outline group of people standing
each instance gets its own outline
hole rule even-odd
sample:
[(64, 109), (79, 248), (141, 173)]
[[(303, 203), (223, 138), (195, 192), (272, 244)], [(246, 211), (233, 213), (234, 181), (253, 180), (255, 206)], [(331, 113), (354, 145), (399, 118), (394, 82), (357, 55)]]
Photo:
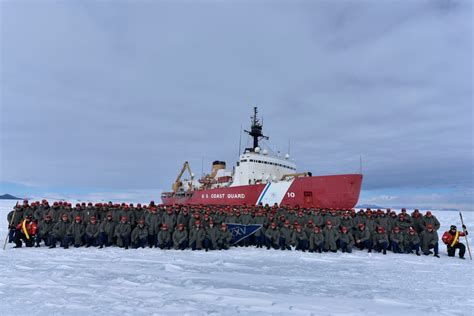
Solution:
[[(28, 247), (44, 245), (54, 249), (59, 242), (61, 247), (102, 247), (116, 246), (125, 248), (156, 247), (163, 249), (177, 249), (208, 250), (227, 249), (231, 246), (253, 246), (260, 248), (317, 252), (352, 252), (354, 248), (370, 252), (375, 251), (385, 254), (389, 251), (396, 253), (409, 253), (439, 256), (438, 233), (440, 226), (438, 219), (429, 211), (423, 214), (416, 209), (410, 214), (403, 208), (399, 214), (392, 210), (362, 210), (320, 209), (277, 206), (240, 206), (236, 207), (207, 205), (179, 206), (169, 206), (157, 205), (152, 201), (147, 205), (103, 203), (77, 203), (74, 208), (69, 202), (54, 202), (51, 206), (47, 200), (37, 202), (18, 204), (8, 215), (9, 229), (9, 240), (21, 248), (23, 242)], [(455, 249), (459, 249), (459, 257), (464, 259), (465, 247), (458, 239), (465, 234), (452, 225), (450, 231), (445, 233), (442, 239), (448, 246), (448, 256), (454, 256)], [(261, 226), (251, 235), (243, 238), (232, 244), (232, 234), (227, 224), (250, 225), (257, 225)]]

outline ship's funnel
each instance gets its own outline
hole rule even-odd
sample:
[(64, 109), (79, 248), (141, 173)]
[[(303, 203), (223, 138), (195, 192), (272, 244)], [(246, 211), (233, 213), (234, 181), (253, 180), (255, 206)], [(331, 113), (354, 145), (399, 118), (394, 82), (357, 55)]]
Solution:
[(210, 177), (213, 178), (215, 177), (218, 171), (218, 170), (225, 169), (226, 167), (226, 163), (223, 161), (217, 161), (217, 160), (212, 163), (212, 169)]

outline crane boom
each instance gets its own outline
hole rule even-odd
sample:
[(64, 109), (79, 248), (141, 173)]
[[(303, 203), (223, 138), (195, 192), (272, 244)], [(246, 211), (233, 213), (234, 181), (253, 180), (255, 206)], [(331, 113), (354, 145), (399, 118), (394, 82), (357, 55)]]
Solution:
[(310, 173), (308, 172), (301, 172), (303, 173), (298, 173), (286, 174), (282, 176), (281, 180), (284, 181), (285, 181), (290, 178), (301, 177), (305, 177), (310, 176)]
[(185, 161), (182, 168), (177, 177), (175, 182), (173, 183), (172, 188), (175, 194), (182, 185), (181, 178), (185, 171), (188, 170), (189, 173), (191, 177), (191, 184), (193, 180), (193, 175), (190, 168), (188, 161)]

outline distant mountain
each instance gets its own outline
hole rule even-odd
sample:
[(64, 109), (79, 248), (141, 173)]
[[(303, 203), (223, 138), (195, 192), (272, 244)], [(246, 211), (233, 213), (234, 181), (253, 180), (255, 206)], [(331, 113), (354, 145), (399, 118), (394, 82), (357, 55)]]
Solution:
[(441, 208), (440, 211), (454, 211), (459, 212), (459, 209), (455, 208)]
[(0, 195), (0, 200), (20, 200), (22, 199), (9, 194), (2, 194), (4, 195)]
[(363, 205), (358, 205), (354, 208), (368, 209), (366, 208), (375, 209), (381, 209), (386, 208), (381, 206), (376, 205), (366, 204), (361, 204)]

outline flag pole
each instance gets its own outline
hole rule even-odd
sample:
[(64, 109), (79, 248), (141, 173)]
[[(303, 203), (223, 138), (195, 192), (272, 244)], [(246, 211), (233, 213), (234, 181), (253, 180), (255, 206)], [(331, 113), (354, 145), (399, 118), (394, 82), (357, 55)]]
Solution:
[(470, 255), (470, 260), (472, 260), (472, 257), (469, 245), (467, 236), (465, 227), (463, 219), (462, 214), (460, 211), (459, 213), (462, 225), (463, 231), (465, 235), (466, 245), (468, 249), (469, 257)]

